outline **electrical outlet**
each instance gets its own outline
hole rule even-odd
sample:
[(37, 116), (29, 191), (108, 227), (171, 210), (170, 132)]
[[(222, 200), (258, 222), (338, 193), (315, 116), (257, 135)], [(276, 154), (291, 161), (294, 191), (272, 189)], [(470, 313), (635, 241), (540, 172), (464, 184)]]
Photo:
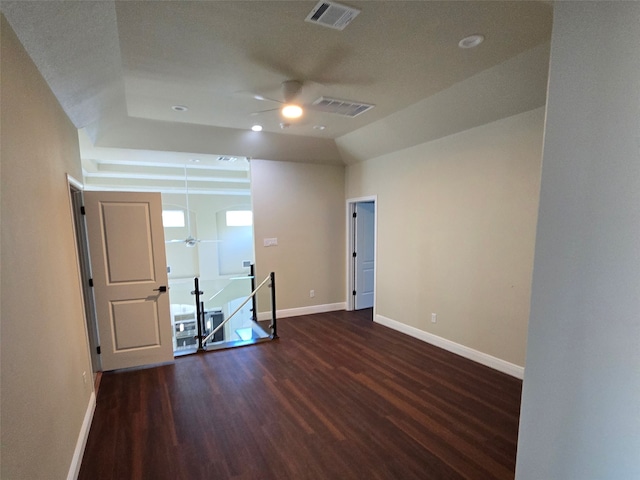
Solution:
[(433, 323), (437, 323), (437, 315), (436, 313), (432, 313), (431, 316), (431, 322)]
[(310, 298), (314, 298), (315, 296), (315, 290), (311, 289), (313, 290), (310, 290), (309, 294)]
[(82, 377), (83, 375), (83, 383), (86, 384), (87, 382), (86, 372), (87, 371), (83, 372)]

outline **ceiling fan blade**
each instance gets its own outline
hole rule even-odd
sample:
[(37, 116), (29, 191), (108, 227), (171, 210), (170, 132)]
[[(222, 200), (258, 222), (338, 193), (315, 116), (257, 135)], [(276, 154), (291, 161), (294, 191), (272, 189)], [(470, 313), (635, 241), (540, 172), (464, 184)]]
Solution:
[(180, 240), (178, 239), (174, 239), (172, 240), (168, 240), (164, 242), (168, 244), (171, 243), (184, 243), (185, 241), (184, 239)]
[(256, 116), (261, 114), (280, 110), (280, 108), (274, 108), (272, 109), (264, 110), (250, 113), (251, 116)]
[(278, 103), (284, 103), (282, 100), (278, 100), (274, 98), (264, 95), (257, 93), (254, 91), (237, 91), (233, 93), (233, 95), (254, 99), (252, 100), (266, 101)]
[(191, 238), (184, 241), (185, 245), (192, 248), (198, 246), (198, 244), (203, 243), (217, 243), (220, 241), (216, 240), (204, 240), (193, 238)]
[(254, 94), (253, 97), (254, 99), (262, 101), (268, 101), (272, 102), (279, 103), (283, 104), (284, 102), (280, 100), (277, 100), (272, 98), (257, 94)]
[(315, 51), (314, 62), (310, 64), (307, 53), (303, 51), (292, 56), (284, 53), (276, 54), (272, 51), (260, 50), (252, 52), (249, 56), (250, 61), (260, 68), (278, 75), (287, 79), (296, 79), (302, 81), (305, 87), (311, 82), (325, 87), (334, 86), (355, 86), (368, 85), (372, 83), (372, 78), (355, 75), (352, 67), (353, 49), (342, 43), (333, 45), (328, 45)]
[(261, 69), (285, 78), (305, 78), (300, 76), (300, 72), (295, 69), (290, 67), (290, 61), (286, 60), (283, 58), (278, 58), (286, 54), (282, 53), (278, 56), (269, 51), (262, 50), (249, 53), (248, 58), (251, 62)]

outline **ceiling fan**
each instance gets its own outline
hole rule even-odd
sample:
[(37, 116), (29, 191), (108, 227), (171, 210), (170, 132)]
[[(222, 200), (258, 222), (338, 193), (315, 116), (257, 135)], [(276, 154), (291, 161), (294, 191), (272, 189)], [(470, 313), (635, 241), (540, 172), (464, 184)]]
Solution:
[(195, 247), (199, 243), (218, 243), (218, 240), (202, 240), (195, 237), (191, 234), (190, 212), (189, 203), (189, 194), (187, 174), (187, 169), (186, 164), (184, 168), (185, 172), (185, 178), (186, 200), (186, 210), (187, 228), (188, 234), (185, 239), (179, 239), (169, 240), (164, 243), (184, 243), (186, 247)]
[[(282, 91), (283, 101), (267, 97), (262, 95), (252, 94), (253, 98), (258, 100), (269, 101), (281, 104), (281, 107), (264, 110), (252, 113), (251, 115), (256, 115), (279, 110), (286, 122), (281, 123), (281, 128), (286, 128), (290, 126), (289, 120), (296, 121), (304, 114), (305, 110), (311, 110), (315, 112), (328, 113), (353, 118), (366, 112), (375, 107), (374, 104), (328, 97), (321, 95), (316, 100), (311, 103), (302, 101), (302, 91), (303, 85), (308, 85), (312, 84), (323, 88), (323, 85), (314, 82), (295, 80), (287, 80), (281, 83)], [(308, 94), (303, 95), (308, 98)]]
[(328, 86), (360, 86), (372, 83), (370, 78), (354, 75), (354, 69), (349, 65), (353, 56), (353, 50), (346, 44), (337, 45), (326, 45), (314, 54), (314, 65), (307, 65), (307, 55), (303, 58), (266, 50), (253, 51), (249, 56), (251, 62), (263, 69), (286, 79), (281, 84), (281, 95), (274, 98), (259, 94), (247, 92), (254, 99), (278, 103), (282, 106), (251, 113), (251, 115), (258, 115), (279, 110), (286, 121), (284, 125), (289, 126), (288, 119), (297, 120), (307, 111), (337, 114), (350, 117), (356, 116), (374, 107), (374, 105), (357, 101), (324, 96)]
[[(294, 120), (300, 118), (304, 112), (302, 102), (298, 99), (302, 91), (303, 82), (299, 80), (286, 80), (281, 83), (283, 101), (256, 94), (252, 95), (252, 97), (258, 100), (274, 102), (283, 105), (280, 107), (264, 110), (251, 113), (252, 116), (279, 110), (281, 114), (284, 118)], [(306, 105), (305, 108), (312, 108), (312, 105)]]

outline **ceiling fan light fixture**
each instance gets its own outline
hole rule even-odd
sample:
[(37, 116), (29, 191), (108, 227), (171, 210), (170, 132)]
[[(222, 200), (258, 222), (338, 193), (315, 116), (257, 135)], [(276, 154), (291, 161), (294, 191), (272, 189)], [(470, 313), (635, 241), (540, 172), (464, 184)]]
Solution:
[(300, 106), (293, 104), (286, 104), (281, 110), (282, 115), (286, 118), (290, 118), (293, 119), (302, 117), (303, 111)]

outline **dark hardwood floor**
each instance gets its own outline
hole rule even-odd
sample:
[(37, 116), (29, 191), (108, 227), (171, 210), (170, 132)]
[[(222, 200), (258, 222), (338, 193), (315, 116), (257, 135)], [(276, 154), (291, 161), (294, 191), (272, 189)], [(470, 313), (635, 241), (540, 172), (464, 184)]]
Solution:
[(79, 479), (479, 479), (513, 479), (521, 388), (520, 381), (371, 322), (371, 310), (360, 312), (336, 312), (278, 320), (280, 340), (258, 345), (177, 358), (173, 365), (103, 374), (96, 409), (81, 469)]

